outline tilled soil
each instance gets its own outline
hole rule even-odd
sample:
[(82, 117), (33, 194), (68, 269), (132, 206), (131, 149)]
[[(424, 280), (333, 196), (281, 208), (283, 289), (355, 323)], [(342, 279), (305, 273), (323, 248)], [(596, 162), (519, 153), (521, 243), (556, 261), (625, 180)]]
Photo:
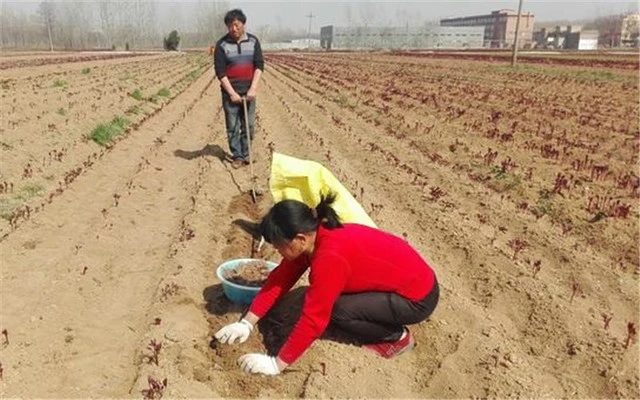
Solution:
[[(256, 183), (263, 195), (252, 201), (250, 168), (232, 169), (226, 158), (227, 145), (219, 89), (210, 73), (205, 73), (96, 158), (40, 210), (14, 226), (3, 225), (0, 328), (8, 330), (0, 351), (2, 397), (138, 398), (156, 382), (165, 398), (228, 397), (454, 398), (493, 397), (639, 398), (638, 343), (624, 347), (628, 321), (638, 326), (638, 276), (633, 267), (614, 269), (615, 258), (577, 233), (564, 234), (547, 219), (520, 212), (509, 197), (471, 179), (449, 164), (428, 159), (419, 146), (449, 147), (456, 132), (464, 145), (474, 146), (456, 123), (426, 111), (422, 119), (437, 124), (436, 135), (391, 136), (384, 125), (365, 116), (366, 103), (347, 108), (336, 86), (324, 88), (301, 72), (274, 61), (267, 66), (259, 92), (257, 130), (254, 151)], [(414, 351), (388, 361), (328, 333), (281, 375), (273, 377), (247, 375), (239, 370), (236, 359), (247, 352), (277, 352), (295, 322), (302, 302), (306, 282), (304, 278), (257, 327), (248, 341), (241, 345), (222, 345), (211, 340), (213, 332), (240, 317), (244, 309), (227, 301), (215, 274), (216, 266), (229, 259), (254, 257), (279, 262), (277, 254), (269, 245), (258, 255), (256, 242), (245, 228), (269, 209), (268, 181), (270, 156), (272, 150), (323, 163), (350, 189), (380, 227), (405, 238), (434, 265), (441, 287), (441, 300), (431, 319), (411, 328), (418, 344)], [(37, 148), (39, 129), (24, 133), (38, 162), (48, 150)], [(424, 64), (426, 73), (447, 67), (442, 60), (407, 59)], [(530, 245), (516, 258), (508, 241), (524, 237)], [(83, 163), (92, 143), (72, 142), (84, 155), (74, 162)], [(13, 149), (8, 151), (18, 165), (25, 165), (29, 157)], [(75, 164), (70, 161), (52, 174), (61, 176)], [(4, 178), (19, 185), (21, 169)], [(603, 329), (602, 314), (614, 315), (607, 329)], [(446, 196), (438, 202), (439, 195), (428, 187), (444, 188)], [(532, 274), (532, 261), (541, 260), (542, 268)], [(605, 219), (615, 231), (617, 219)], [(396, 104), (391, 104), (391, 113), (403, 110)]]

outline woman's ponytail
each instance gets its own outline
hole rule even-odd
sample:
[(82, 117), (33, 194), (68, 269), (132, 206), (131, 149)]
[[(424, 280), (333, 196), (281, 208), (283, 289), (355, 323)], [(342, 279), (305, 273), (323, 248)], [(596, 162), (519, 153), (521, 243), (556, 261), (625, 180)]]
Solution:
[(335, 202), (337, 195), (331, 192), (326, 195), (321, 195), (320, 203), (316, 206), (314, 215), (315, 214), (318, 220), (325, 228), (330, 229), (341, 228), (342, 226), (340, 219), (338, 215), (331, 205)]

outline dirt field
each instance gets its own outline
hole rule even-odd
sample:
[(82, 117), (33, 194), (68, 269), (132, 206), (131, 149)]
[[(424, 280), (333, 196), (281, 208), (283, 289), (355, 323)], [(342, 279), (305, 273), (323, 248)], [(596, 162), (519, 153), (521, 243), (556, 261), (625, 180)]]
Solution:
[[(628, 333), (639, 328), (638, 200), (640, 196), (637, 70), (611, 60), (601, 67), (525, 64), (514, 72), (506, 62), (382, 54), (293, 54), (268, 54), (259, 97), (254, 159), (258, 185), (265, 193), (256, 205), (250, 200), (250, 168), (232, 169), (225, 159), (227, 148), (219, 91), (204, 54), (159, 55), (40, 64), (23, 57), (0, 72), (1, 114), (0, 157), (0, 329), (1, 397), (132, 398), (162, 394), (166, 398), (242, 397), (395, 398), (640, 398), (638, 337)], [(395, 360), (382, 360), (360, 348), (328, 337), (316, 342), (297, 363), (276, 378), (240, 373), (235, 359), (244, 353), (278, 349), (295, 320), (304, 292), (303, 281), (242, 346), (209, 346), (213, 332), (239, 316), (243, 309), (226, 301), (214, 269), (228, 259), (253, 256), (256, 244), (238, 222), (258, 220), (272, 202), (267, 193), (270, 156), (271, 150), (324, 163), (354, 194), (380, 228), (406, 238), (433, 264), (441, 285), (441, 302), (430, 320), (412, 327), (418, 346)], [(103, 147), (87, 137), (101, 124), (123, 127), (122, 134)], [(279, 261), (270, 247), (261, 257)]]

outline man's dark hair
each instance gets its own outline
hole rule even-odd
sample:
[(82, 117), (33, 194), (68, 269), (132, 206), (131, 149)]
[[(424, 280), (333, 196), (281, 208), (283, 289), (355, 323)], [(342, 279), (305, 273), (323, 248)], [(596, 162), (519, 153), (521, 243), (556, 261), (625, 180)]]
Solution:
[(240, 21), (242, 24), (246, 24), (246, 17), (244, 13), (243, 13), (241, 9), (234, 9), (227, 12), (224, 19), (224, 23), (228, 26), (231, 23), (236, 20)]

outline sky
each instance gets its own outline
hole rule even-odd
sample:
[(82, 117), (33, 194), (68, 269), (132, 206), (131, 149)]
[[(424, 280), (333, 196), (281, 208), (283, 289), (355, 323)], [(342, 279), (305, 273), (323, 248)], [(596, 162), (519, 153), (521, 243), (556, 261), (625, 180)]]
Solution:
[[(241, 8), (247, 16), (247, 30), (268, 26), (273, 29), (284, 28), (307, 31), (311, 22), (311, 33), (319, 33), (320, 26), (331, 25), (346, 26), (350, 21), (356, 25), (366, 19), (369, 25), (423, 25), (425, 21), (436, 21), (441, 18), (485, 14), (494, 10), (505, 9), (518, 10), (518, 0), (450, 0), (392, 1), (383, 2), (370, 0), (350, 1), (269, 1), (261, 0), (239, 1), (227, 0), (225, 3), (231, 8)], [(638, 12), (638, 0), (605, 0), (601, 1), (569, 0), (523, 0), (523, 12), (534, 13), (536, 22), (555, 21), (562, 20), (575, 21), (607, 15), (631, 12)], [(159, 3), (159, 14), (162, 19), (161, 25), (165, 25), (178, 16), (181, 25), (188, 24), (191, 16), (197, 12), (199, 3), (207, 0), (176, 1), (152, 0)], [(36, 10), (40, 1), (28, 0), (0, 1), (4, 3), (10, 3), (30, 12)], [(70, 3), (75, 2), (68, 0), (53, 0), (60, 2)]]
[[(386, 20), (402, 20), (410, 25), (421, 25), (426, 20), (437, 20), (443, 18), (482, 14), (501, 9), (518, 9), (518, 0), (503, 1), (481, 0), (424, 0), (408, 2), (386, 2), (364, 1), (339, 2), (317, 1), (229, 1), (230, 6), (242, 8), (248, 18), (247, 26), (273, 25), (277, 27), (279, 21), (284, 26), (289, 25), (292, 29), (308, 28), (309, 20), (306, 16), (313, 13), (312, 30), (316, 30), (325, 25), (346, 25), (348, 21), (347, 16), (350, 10), (352, 22), (361, 21), (364, 15), (383, 25)], [(576, 20), (632, 11), (638, 12), (638, 1), (607, 0), (603, 1), (582, 1), (523, 0), (523, 12), (533, 12), (537, 22), (564, 20)]]

